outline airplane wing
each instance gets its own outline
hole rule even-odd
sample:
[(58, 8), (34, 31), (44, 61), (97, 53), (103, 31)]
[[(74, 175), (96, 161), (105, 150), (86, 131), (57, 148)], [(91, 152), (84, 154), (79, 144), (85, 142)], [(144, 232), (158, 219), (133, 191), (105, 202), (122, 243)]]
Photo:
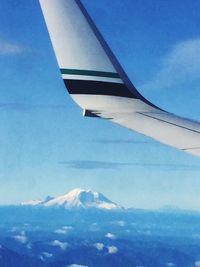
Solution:
[(158, 141), (195, 155), (200, 156), (200, 123), (192, 120), (180, 117), (165, 111), (157, 107), (144, 98), (137, 90), (129, 79), (118, 61), (105, 41), (87, 12), (80, 0), (40, 0), (40, 3), (61, 73), (65, 86), (73, 99), (84, 111), (84, 115), (94, 117), (106, 119), (125, 127), (151, 137)]

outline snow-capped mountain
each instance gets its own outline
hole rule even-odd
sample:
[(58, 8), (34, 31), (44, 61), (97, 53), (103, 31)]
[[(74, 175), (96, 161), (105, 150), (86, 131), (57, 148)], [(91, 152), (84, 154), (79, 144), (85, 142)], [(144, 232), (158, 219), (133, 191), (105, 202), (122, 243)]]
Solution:
[(92, 208), (107, 210), (113, 210), (122, 209), (122, 207), (113, 202), (108, 199), (102, 194), (101, 193), (90, 190), (80, 189), (82, 188), (77, 188), (73, 190), (64, 195), (54, 198), (49, 198), (49, 197), (43, 201), (41, 200), (35, 200), (21, 203), (23, 204), (21, 205), (41, 206), (48, 207), (54, 207), (58, 206), (66, 208), (66, 209), (81, 208), (85, 209)]

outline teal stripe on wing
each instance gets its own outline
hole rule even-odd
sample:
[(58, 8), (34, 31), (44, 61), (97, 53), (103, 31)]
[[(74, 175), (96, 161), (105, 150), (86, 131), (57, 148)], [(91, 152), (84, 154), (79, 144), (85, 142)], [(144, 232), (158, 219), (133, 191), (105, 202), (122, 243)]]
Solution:
[(109, 72), (100, 71), (88, 70), (72, 69), (68, 69), (62, 68), (61, 70), (60, 68), (61, 74), (77, 75), (90, 76), (106, 77), (111, 78), (119, 78), (121, 77), (117, 74), (119, 73)]

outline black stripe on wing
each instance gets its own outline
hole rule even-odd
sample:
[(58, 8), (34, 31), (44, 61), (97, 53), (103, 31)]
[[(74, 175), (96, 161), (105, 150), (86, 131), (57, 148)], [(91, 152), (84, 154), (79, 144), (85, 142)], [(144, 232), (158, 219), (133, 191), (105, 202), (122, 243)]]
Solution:
[(72, 94), (101, 95), (115, 96), (132, 98), (136, 98), (138, 97), (126, 87), (126, 85), (120, 83), (108, 82), (98, 81), (84, 80), (80, 80), (64, 79), (64, 82), (69, 93)]

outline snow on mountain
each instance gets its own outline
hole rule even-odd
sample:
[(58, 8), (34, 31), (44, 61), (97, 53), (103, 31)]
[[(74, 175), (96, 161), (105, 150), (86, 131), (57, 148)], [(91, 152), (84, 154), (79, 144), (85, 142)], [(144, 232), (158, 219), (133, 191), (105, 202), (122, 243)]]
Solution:
[(26, 201), (21, 203), (22, 206), (37, 206), (45, 203), (53, 199), (53, 197), (49, 196), (48, 196), (44, 199), (46, 200), (39, 200), (41, 199), (37, 200), (32, 200)]
[(30, 201), (25, 201), (20, 204), (23, 206), (35, 206), (40, 204), (44, 201), (40, 200), (28, 200)]
[(22, 203), (24, 205), (40, 206), (49, 207), (54, 207), (59, 206), (63, 207), (67, 209), (80, 208), (86, 209), (91, 208), (95, 208), (105, 210), (115, 210), (123, 208), (108, 199), (102, 194), (101, 193), (90, 190), (86, 190), (79, 188), (77, 188), (64, 195), (55, 198), (51, 198), (47, 199), (44, 201), (38, 200), (40, 201), (30, 201)]
[(63, 206), (67, 209), (74, 208), (94, 208), (110, 210), (113, 209), (118, 209), (121, 207), (116, 204), (112, 202), (103, 195), (103, 194), (89, 190), (85, 190), (80, 188), (77, 188), (62, 196), (53, 199), (45, 203), (44, 204), (45, 207), (56, 206)]

